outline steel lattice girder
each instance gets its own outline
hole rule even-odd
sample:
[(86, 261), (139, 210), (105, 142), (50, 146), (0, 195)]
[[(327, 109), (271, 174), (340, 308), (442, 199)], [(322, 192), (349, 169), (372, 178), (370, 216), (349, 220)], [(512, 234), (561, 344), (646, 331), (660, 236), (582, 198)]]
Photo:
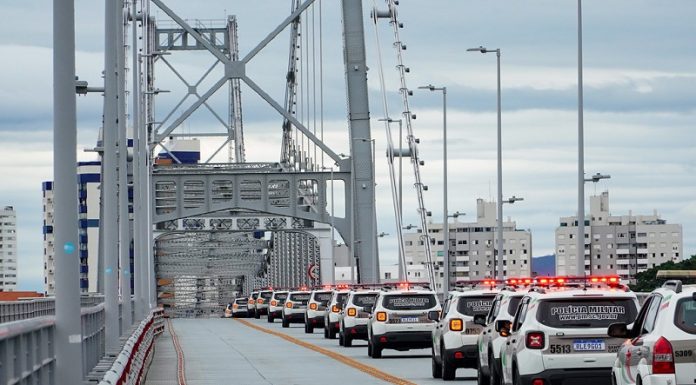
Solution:
[[(243, 174), (229, 170), (193, 170), (160, 168), (153, 171), (154, 201), (153, 222), (157, 223), (182, 218), (192, 218), (223, 210), (246, 209), (281, 216), (285, 216), (326, 223), (331, 223), (331, 216), (327, 209), (327, 183), (331, 183), (331, 177), (344, 182), (344, 197), (351, 197), (351, 178), (348, 172), (262, 172)], [(350, 231), (349, 216), (334, 217), (334, 226), (344, 239), (350, 239)], [(346, 214), (352, 212), (352, 207), (348, 198), (345, 205)]]

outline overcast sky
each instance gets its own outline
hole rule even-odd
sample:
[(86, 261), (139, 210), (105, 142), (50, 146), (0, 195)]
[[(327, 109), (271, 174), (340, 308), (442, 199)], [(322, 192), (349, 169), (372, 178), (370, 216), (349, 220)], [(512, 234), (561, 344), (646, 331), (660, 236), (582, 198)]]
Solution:
[[(469, 214), (463, 220), (474, 220), (476, 198), (496, 196), (496, 141), (495, 56), (465, 52), (466, 48), (482, 45), (502, 49), (504, 196), (523, 196), (525, 201), (505, 206), (505, 214), (517, 221), (518, 227), (533, 231), (534, 256), (552, 253), (558, 218), (576, 213), (577, 111), (577, 66), (576, 1), (566, 0), (488, 1), (438, 0), (402, 1), (399, 10), (405, 64), (411, 69), (406, 82), (415, 93), (411, 100), (415, 135), (421, 139), (424, 181), (429, 187), (424, 200), (435, 218), (442, 218), (442, 120), (440, 95), (418, 90), (417, 86), (430, 83), (448, 87), (449, 208)], [(696, 22), (696, 2), (689, 0), (588, 0), (584, 1), (585, 153), (587, 175), (602, 172), (613, 177), (596, 185), (596, 193), (609, 189), (612, 214), (651, 214), (655, 209), (667, 222), (683, 224), (685, 256), (696, 254)], [(1, 14), (10, 15), (0, 26), (0, 48), (5, 59), (0, 65), (0, 140), (5, 154), (0, 160), (0, 205), (14, 205), (18, 215), (19, 289), (42, 290), (42, 205), (41, 182), (52, 178), (51, 2), (10, 1), (0, 4)], [(324, 140), (337, 152), (348, 152), (340, 15), (337, 1), (324, 1), (322, 24), (324, 119)], [(377, 147), (377, 193), (379, 230), (392, 234), (379, 240), (383, 264), (396, 261), (396, 240), (385, 150), (385, 131), (377, 120), (384, 117), (375, 31), (368, 17), (373, 1), (364, 1), (373, 136)], [(273, 0), (264, 2), (208, 0), (203, 3), (178, 0), (168, 0), (167, 4), (186, 19), (224, 19), (227, 14), (238, 15), (241, 55), (254, 46), (288, 14), (288, 0)], [(246, 153), (249, 161), (278, 161), (281, 118), (246, 86), (243, 90)], [(100, 85), (103, 62), (103, 1), (77, 0), (77, 74), (92, 85)], [(253, 60), (246, 72), (282, 105), (288, 50), (288, 32), (284, 32)], [(398, 80), (391, 28), (382, 20), (378, 27), (390, 117), (397, 120), (403, 108), (398, 97)], [(93, 159), (81, 150), (94, 146), (101, 117), (101, 96), (93, 94), (78, 99), (79, 159)], [(157, 101), (157, 117), (166, 115), (185, 89), (169, 70), (160, 64), (157, 69), (157, 88), (171, 90)], [(201, 54), (166, 57), (192, 83), (214, 62)], [(405, 223), (418, 223), (410, 166), (406, 161), (404, 195)], [(200, 112), (181, 129), (193, 133), (219, 129), (209, 112)], [(310, 37), (314, 28), (316, 56), (309, 52), (308, 60), (318, 63), (319, 7), (314, 7), (314, 23), (306, 23)], [(211, 101), (224, 117), (224, 90)], [(220, 75), (216, 68), (199, 88), (200, 93)], [(165, 14), (153, 7), (153, 16), (166, 22)], [(210, 155), (214, 147), (206, 141), (203, 152)], [(313, 122), (314, 112), (304, 113), (304, 121)], [(587, 196), (595, 192), (593, 185), (586, 185)]]

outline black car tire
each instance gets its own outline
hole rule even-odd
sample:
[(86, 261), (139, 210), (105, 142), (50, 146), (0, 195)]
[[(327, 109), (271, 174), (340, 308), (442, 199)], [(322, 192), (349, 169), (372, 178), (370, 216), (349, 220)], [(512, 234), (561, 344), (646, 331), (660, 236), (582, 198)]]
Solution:
[[(490, 376), (484, 374), (481, 365), (480, 359), (478, 360), (477, 361), (477, 385), (489, 385), (490, 377)], [(491, 370), (490, 365), (489, 367), (489, 373)]]
[(344, 346), (344, 337), (343, 333), (339, 331), (338, 336), (339, 344), (340, 346)]
[(502, 369), (497, 367), (495, 359), (492, 352), (489, 352), (489, 380), (488, 384), (493, 385), (502, 385), (502, 380), (501, 371)]
[(336, 339), (336, 334), (338, 333), (334, 329), (333, 327), (329, 326), (329, 339)]
[(284, 316), (282, 319), (282, 327), (285, 328), (289, 328), (289, 320), (287, 320)]
[(350, 336), (346, 335), (344, 335), (343, 342), (343, 346), (346, 347), (351, 347), (352, 345), (352, 339)]
[(443, 347), (441, 351), (441, 355), (442, 379), (446, 381), (450, 381), (455, 379), (456, 367), (448, 360)]
[(432, 351), (431, 362), (432, 376), (437, 379), (442, 378), (442, 369), (441, 364), (437, 362), (434, 349), (433, 347)]
[(329, 339), (329, 332), (327, 327), (322, 328), (324, 329), (324, 337), (325, 339)]
[(267, 316), (267, 321), (268, 323), (272, 323), (274, 322), (274, 318), (272, 314), (269, 313), (268, 318)]
[(314, 333), (313, 332), (313, 326), (311, 324), (307, 323), (305, 323), (305, 333), (310, 334)]
[(372, 346), (372, 356), (370, 356), (374, 359), (378, 359), (382, 358), (382, 352), (383, 348), (377, 343), (373, 343)]

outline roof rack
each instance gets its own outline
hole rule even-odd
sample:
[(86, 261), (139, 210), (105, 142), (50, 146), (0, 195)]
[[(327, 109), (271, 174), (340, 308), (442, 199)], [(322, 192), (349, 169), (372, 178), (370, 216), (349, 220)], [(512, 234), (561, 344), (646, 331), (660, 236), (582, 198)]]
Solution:
[(667, 280), (662, 286), (662, 288), (673, 290), (676, 293), (681, 293), (682, 291), (682, 281), (680, 280)]

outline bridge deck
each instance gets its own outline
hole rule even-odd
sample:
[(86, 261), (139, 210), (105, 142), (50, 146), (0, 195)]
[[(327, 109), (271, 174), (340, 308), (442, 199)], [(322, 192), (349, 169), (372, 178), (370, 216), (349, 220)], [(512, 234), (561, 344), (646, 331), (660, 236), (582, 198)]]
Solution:
[[(282, 329), (280, 323), (270, 324), (264, 319), (259, 320), (249, 319), (242, 321), (227, 319), (173, 319), (174, 339), (168, 330), (157, 341), (155, 355), (146, 380), (147, 385), (178, 384), (205, 385), (235, 383), (240, 384), (383, 384), (387, 383), (416, 384), (441, 384), (442, 380), (434, 380), (430, 374), (430, 355), (428, 350), (415, 350), (404, 352), (385, 350), (383, 359), (375, 360), (367, 356), (366, 342), (356, 341), (351, 349), (338, 346), (337, 340), (325, 340), (321, 329), (312, 334), (305, 334), (302, 325), (294, 324), (288, 329)], [(185, 369), (184, 380), (177, 382), (177, 344), (182, 348)], [(472, 370), (458, 369), (459, 380), (467, 380), (465, 384), (475, 384), (476, 371)]]

